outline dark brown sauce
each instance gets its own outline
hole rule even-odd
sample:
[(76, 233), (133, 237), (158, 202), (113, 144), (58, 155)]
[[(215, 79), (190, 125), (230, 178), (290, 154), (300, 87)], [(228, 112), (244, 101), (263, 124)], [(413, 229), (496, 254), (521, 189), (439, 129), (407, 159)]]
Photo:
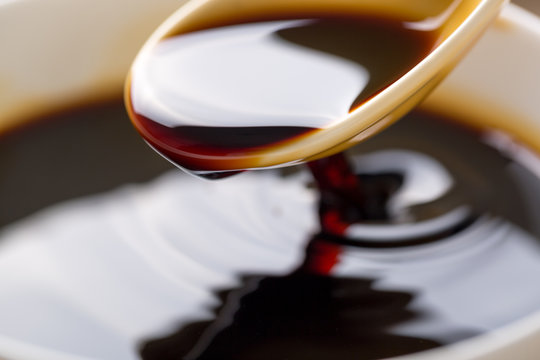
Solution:
[[(242, 287), (218, 293), (223, 305), (215, 310), (215, 321), (189, 324), (179, 332), (165, 338), (147, 343), (140, 352), (144, 360), (170, 360), (175, 359), (196, 360), (266, 360), (283, 359), (298, 360), (365, 359), (380, 359), (435, 348), (443, 344), (432, 339), (392, 334), (385, 329), (424, 315), (420, 312), (412, 310), (410, 306), (416, 295), (402, 291), (377, 290), (373, 287), (374, 279), (336, 278), (299, 271), (283, 277), (246, 276), (242, 278)], [(212, 334), (205, 347), (197, 346), (200, 340)], [(255, 286), (256, 290), (244, 295), (243, 287), (247, 288)], [(234, 314), (227, 310), (233, 305), (238, 309)], [(337, 298), (335, 293), (343, 293), (343, 297)], [(235, 318), (227, 327), (229, 317)]]
[[(533, 252), (508, 253), (486, 263), (495, 249), (480, 254), (482, 261), (468, 252), (488, 237), (490, 233), (474, 238), (460, 251), (472, 260), (458, 266), (467, 270), (461, 273), (440, 254), (430, 254), (430, 273), (446, 270), (452, 284), (469, 283), (476, 273), (484, 274), (471, 291), (453, 292), (461, 287), (448, 286), (445, 298), (427, 304), (418, 301), (432, 292), (439, 282), (413, 287), (379, 286), (385, 275), (342, 275), (337, 270), (351, 253), (376, 250), (383, 254), (458, 241), (487, 218), (516, 228), (530, 236), (529, 246), (538, 246), (540, 231), (537, 220), (540, 201), (540, 180), (531, 171), (481, 141), (481, 135), (437, 117), (413, 113), (386, 131), (352, 149), (348, 158), (334, 157), (309, 165), (319, 179), (320, 197), (317, 209), (322, 226), (316, 234), (305, 233), (309, 242), (296, 269), (280, 276), (253, 271), (238, 274), (238, 284), (232, 288), (212, 289), (218, 301), (207, 320), (181, 320), (169, 335), (157, 334), (149, 330), (146, 336), (130, 346), (140, 349), (141, 357), (148, 360), (186, 359), (255, 360), (286, 358), (292, 360), (317, 359), (372, 359), (413, 353), (467, 339), (521, 318), (538, 308), (534, 305), (509, 307), (510, 300), (503, 295), (520, 282), (532, 289), (538, 274), (525, 272), (518, 278), (492, 278), (494, 273), (512, 274), (518, 264)], [(69, 113), (41, 121), (0, 138), (0, 213), (3, 226), (57, 202), (109, 190), (123, 184), (148, 180), (173, 167), (155, 156), (132, 131), (121, 104), (109, 104)], [(349, 232), (356, 225), (376, 225), (415, 224), (444, 215), (461, 205), (471, 208), (469, 215), (434, 228), (420, 236), (412, 230), (380, 238)], [(392, 206), (403, 190), (418, 187), (428, 191), (415, 175), (420, 168), (423, 178), (440, 185), (446, 176), (451, 176), (452, 182), (446, 192), (403, 207)], [(460, 326), (444, 311), (458, 300), (461, 311), (454, 316), (482, 313), (485, 309), (474, 302), (476, 298), (483, 298), (490, 293), (491, 317), (505, 316), (493, 326), (472, 322)], [(436, 334), (409, 331), (406, 325), (425, 323), (441, 331)], [(249, 232), (239, 232), (242, 242), (250, 243)], [(211, 240), (222, 244), (221, 233), (217, 232)], [(265, 208), (266, 203), (258, 203), (250, 212)], [(524, 239), (511, 237), (506, 243), (519, 243)], [(196, 229), (209, 219), (189, 224)], [(35, 326), (51, 327), (55, 324), (41, 323)], [(523, 299), (511, 290), (512, 299)], [(203, 196), (213, 197), (210, 191)]]
[[(340, 276), (336, 270), (341, 265), (343, 256), (357, 253), (361, 262), (363, 252), (375, 250), (394, 253), (400, 249), (407, 251), (463, 238), (488, 218), (495, 222), (507, 221), (538, 238), (540, 231), (534, 216), (526, 204), (540, 200), (540, 181), (535, 176), (512, 167), (521, 167), (478, 139), (481, 135), (437, 117), (412, 114), (393, 127), (353, 149), (347, 158), (340, 154), (308, 164), (317, 184), (320, 194), (319, 204), (320, 232), (311, 237), (305, 250), (303, 262), (288, 275), (272, 276), (261, 274), (242, 274), (239, 287), (214, 291), (221, 304), (213, 309), (213, 320), (194, 322), (185, 321), (173, 334), (144, 342), (141, 346), (141, 354), (144, 360), (191, 360), (268, 360), (275, 359), (306, 360), (353, 359), (372, 360), (403, 355), (431, 349), (482, 334), (480, 327), (453, 324), (451, 319), (446, 320), (428, 307), (418, 306), (418, 300), (430, 292), (429, 288), (410, 290), (377, 286), (377, 282), (385, 280), (384, 272), (380, 277)], [(404, 191), (431, 191), (417, 178), (418, 173), (428, 178), (432, 189), (450, 184), (448, 189), (438, 195), (393, 211), (391, 206)], [(419, 235), (415, 227), (463, 207), (469, 209), (465, 216), (432, 227), (430, 231)], [(403, 224), (411, 226), (397, 233), (390, 230), (384, 237), (370, 238), (369, 232), (349, 232), (356, 225), (385, 225), (388, 229)], [(424, 337), (394, 330), (409, 324), (425, 323), (443, 330), (444, 335), (424, 332)], [(451, 298), (456, 297), (465, 311), (481, 311), (460, 302), (464, 299), (481, 295), (498, 279), (492, 279), (479, 285), (472, 293), (446, 294)], [(433, 271), (451, 271), (440, 256), (433, 253), (428, 256), (434, 263)], [(469, 239), (470, 248), (496, 234), (484, 234)], [(521, 188), (519, 184), (533, 176), (535, 187)], [(458, 281), (468, 282), (467, 277), (477, 270), (468, 269)], [(378, 163), (360, 160), (367, 154), (377, 157)], [(466, 266), (482, 268), (477, 258)], [(505, 301), (496, 305), (500, 311), (505, 311)], [(502, 262), (493, 266), (504, 272)], [(506, 287), (504, 279), (497, 287)]]
[(203, 174), (208, 172), (238, 170), (254, 167), (259, 156), (286, 142), (322, 128), (328, 127), (394, 82), (423, 59), (432, 49), (436, 41), (436, 31), (415, 31), (401, 21), (349, 16), (312, 18), (294, 14), (289, 19), (277, 18), (255, 23), (248, 19), (237, 25), (232, 25), (164, 38), (132, 68), (127, 103), (135, 126), (152, 147), (175, 164), (194, 173)]
[(22, 218), (34, 212), (59, 202), (87, 195), (111, 190), (122, 184), (147, 181), (172, 167), (150, 151), (133, 129), (122, 105), (117, 101), (70, 110), (38, 119), (29, 124), (0, 135), (0, 227)]

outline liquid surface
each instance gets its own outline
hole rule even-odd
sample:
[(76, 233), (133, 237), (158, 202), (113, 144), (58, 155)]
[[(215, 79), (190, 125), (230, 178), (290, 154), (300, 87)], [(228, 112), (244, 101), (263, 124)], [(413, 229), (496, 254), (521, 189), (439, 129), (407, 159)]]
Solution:
[(0, 227), (29, 215), (36, 211), (59, 202), (87, 195), (111, 190), (120, 185), (130, 183), (147, 181), (171, 168), (171, 166), (152, 153), (134, 131), (122, 106), (116, 102), (83, 109), (77, 109), (41, 119), (7, 134), (0, 134)]
[[(143, 185), (115, 188), (121, 184), (154, 178), (170, 168), (132, 135), (103, 142), (106, 135), (130, 131), (120, 104), (59, 117), (1, 137), (2, 209), (6, 215), (19, 200), (18, 222), (5, 218), (0, 234), (0, 336), (8, 341), (0, 343), (0, 357), (16, 353), (17, 343), (30, 344), (36, 350), (108, 360), (157, 359), (372, 359), (412, 353), (462, 341), (500, 328), (539, 310), (540, 290), (535, 285), (540, 274), (540, 249), (538, 157), (530, 154), (523, 160), (524, 149), (503, 134), (477, 133), (435, 117), (414, 113), (388, 130), (350, 150), (348, 161), (332, 157), (330, 164), (312, 163), (312, 172), (328, 171), (318, 189), (306, 168), (248, 173), (219, 182), (203, 182), (174, 170)], [(65, 195), (85, 165), (93, 170), (84, 174), (86, 186), (105, 184)], [(38, 159), (43, 168), (38, 172), (22, 172), (12, 165), (23, 159)], [(124, 150), (122, 167), (106, 162), (113, 145)], [(46, 203), (33, 203), (30, 183), (48, 193)], [(39, 142), (40, 134), (57, 137), (51, 142)], [(357, 182), (363, 183), (362, 190), (350, 197)], [(88, 145), (83, 153), (74, 152), (83, 141)], [(38, 154), (50, 150), (51, 163)], [(62, 177), (70, 181), (56, 185)], [(83, 162), (71, 161), (69, 154)]]
[[(540, 199), (540, 182), (536, 176), (479, 139), (479, 135), (432, 117), (413, 115), (391, 129), (356, 147), (349, 163), (341, 154), (309, 164), (319, 187), (318, 213), (321, 229), (306, 243), (303, 260), (287, 275), (242, 274), (240, 286), (215, 292), (221, 303), (214, 311), (214, 319), (207, 321), (185, 322), (175, 334), (143, 344), (141, 353), (144, 360), (165, 359), (343, 359), (380, 359), (431, 349), (482, 334), (500, 319), (496, 312), (501, 311), (507, 315), (505, 288), (510, 280), (524, 284), (534, 280), (530, 270), (539, 271), (539, 258), (530, 263), (523, 256), (520, 270), (512, 271), (518, 260), (508, 253), (517, 254), (532, 245), (538, 255), (540, 230), (534, 216), (540, 208), (531, 204)], [(508, 252), (496, 260), (485, 252), (495, 249)], [(537, 158), (532, 170), (539, 171), (540, 163)], [(481, 310), (487, 304), (498, 303), (494, 308)], [(538, 308), (527, 300), (531, 312)]]
[(197, 173), (225, 170), (240, 170), (257, 166), (258, 157), (286, 142), (318, 129), (330, 127), (340, 121), (361, 104), (394, 82), (424, 58), (432, 49), (436, 40), (436, 32), (413, 30), (407, 23), (391, 20), (344, 16), (331, 18), (300, 18), (240, 24), (205, 30), (162, 39), (154, 48), (141, 55), (132, 69), (128, 95), (128, 104), (135, 126), (152, 147), (179, 166)]

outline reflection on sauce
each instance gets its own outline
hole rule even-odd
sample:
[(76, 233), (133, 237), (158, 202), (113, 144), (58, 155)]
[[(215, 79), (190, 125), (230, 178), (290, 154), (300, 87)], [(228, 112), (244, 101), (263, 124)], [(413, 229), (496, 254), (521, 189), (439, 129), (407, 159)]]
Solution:
[[(186, 358), (205, 359), (220, 353), (235, 359), (278, 355), (294, 360), (313, 350), (312, 357), (368, 359), (410, 353), (467, 339), (514, 322), (538, 310), (540, 291), (535, 285), (540, 274), (540, 227), (537, 222), (540, 200), (540, 181), (534, 173), (539, 159), (522, 164), (502, 154), (504, 147), (489, 136), (497, 150), (479, 140), (486, 138), (429, 115), (414, 114), (352, 150), (346, 167), (363, 183), (365, 191), (356, 197), (323, 190), (320, 199), (306, 168), (289, 169), (287, 174), (271, 171), (249, 173), (219, 182), (202, 182), (175, 170), (147, 184), (114, 189), (120, 184), (153, 178), (169, 168), (130, 133), (125, 139), (114, 136), (130, 129), (120, 104), (45, 122), (1, 138), (1, 201), (4, 214), (19, 205), (18, 218), (70, 197), (72, 201), (52, 207), (14, 223), (6, 216), (0, 236), (0, 319), (0, 336), (62, 353), (106, 360), (167, 359), (167, 354), (186, 354)], [(44, 203), (33, 202), (27, 183), (48, 193)], [(27, 166), (14, 167), (23, 160), (41, 165), (29, 173)], [(39, 132), (55, 137), (52, 142), (39, 141)], [(110, 152), (115, 146), (123, 148), (116, 160)], [(3, 343), (0, 354), (17, 351)], [(97, 196), (74, 198), (106, 190), (110, 191)], [(83, 131), (87, 148), (81, 149)], [(339, 171), (344, 183), (351, 181)]]
[(329, 243), (322, 237), (316, 236), (310, 242), (305, 264), (288, 276), (248, 276), (241, 278), (241, 287), (216, 294), (223, 303), (215, 312), (215, 319), (187, 324), (178, 332), (168, 337), (145, 344), (141, 351), (142, 358), (147, 360), (188, 359), (236, 359), (240, 360), (267, 359), (377, 359), (421, 351), (437, 347), (443, 344), (426, 338), (388, 333), (388, 328), (427, 315), (409, 308), (416, 294), (394, 290), (378, 290), (373, 287), (374, 279), (356, 278), (342, 278), (313, 273), (313, 268), (326, 268), (328, 259), (323, 258), (333, 254), (331, 247), (336, 247), (334, 243)]
[[(520, 184), (526, 177), (537, 183), (528, 195), (540, 200), (540, 182), (533, 174), (510, 168), (519, 166), (497, 151), (478, 141), (477, 135), (445, 123), (439, 119), (415, 115), (357, 148), (350, 164), (340, 155), (310, 164), (320, 189), (318, 208), (321, 229), (306, 245), (301, 264), (288, 274), (278, 276), (259, 273), (242, 273), (239, 286), (213, 292), (221, 304), (213, 309), (212, 320), (185, 322), (171, 335), (146, 342), (140, 348), (144, 360), (167, 359), (334, 359), (378, 359), (426, 350), (482, 334), (500, 321), (499, 310), (508, 315), (509, 300), (500, 298), (501, 287), (514, 287), (505, 281), (517, 260), (507, 253), (523, 256), (529, 246), (539, 248), (538, 239), (539, 229), (522, 198)], [(532, 281), (540, 266), (538, 259), (526, 259), (519, 260), (530, 270), (513, 272), (510, 278)], [(534, 311), (538, 308), (527, 299), (522, 305)], [(497, 302), (497, 311), (490, 310), (485, 304)], [(486, 256), (488, 249), (497, 249), (497, 255)], [(462, 146), (455, 150), (455, 141)], [(449, 275), (456, 270), (459, 275)]]

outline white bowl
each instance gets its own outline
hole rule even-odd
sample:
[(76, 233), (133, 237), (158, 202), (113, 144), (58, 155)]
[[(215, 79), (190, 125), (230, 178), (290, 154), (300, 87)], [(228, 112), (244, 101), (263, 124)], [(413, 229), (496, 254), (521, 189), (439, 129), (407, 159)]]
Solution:
[[(161, 21), (181, 4), (183, 0), (96, 0), (92, 1), (56, 0), (0, 0), (0, 131), (30, 120), (39, 114), (50, 112), (76, 104), (120, 95), (126, 73), (134, 56), (146, 38)], [(510, 4), (460, 65), (423, 104), (424, 108), (460, 119), (478, 126), (509, 131), (526, 143), (533, 144), (540, 136), (540, 19), (517, 7)], [(491, 359), (540, 359), (540, 305), (539, 311), (520, 321), (485, 335), (431, 351), (404, 357), (402, 359)], [(62, 352), (26, 342), (22, 339), (9, 339), (0, 334), (0, 355), (10, 359), (83, 359), (82, 354)]]

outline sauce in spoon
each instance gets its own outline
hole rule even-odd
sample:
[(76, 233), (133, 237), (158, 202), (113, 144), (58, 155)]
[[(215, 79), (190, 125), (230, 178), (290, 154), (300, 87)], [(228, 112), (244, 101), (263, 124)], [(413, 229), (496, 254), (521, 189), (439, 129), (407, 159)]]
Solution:
[(433, 48), (437, 39), (437, 32), (416, 30), (401, 21), (357, 16), (339, 16), (310, 18), (301, 14), (291, 14), (290, 18), (273, 19), (264, 21), (245, 19), (240, 23), (163, 38), (135, 64), (132, 70), (128, 97), (128, 105), (135, 126), (150, 145), (173, 163), (196, 174), (209, 176), (223, 170), (233, 171), (256, 167), (257, 158), (266, 152), (279, 151), (280, 147), (302, 136), (333, 126), (363, 103), (393, 83), (424, 58)]
[(288, 165), (312, 160), (336, 153), (378, 132), (402, 116), (422, 99), (444, 76), (497, 13), (504, 0), (428, 0), (378, 2), (341, 0), (330, 3), (322, 0), (268, 1), (205, 0), (189, 2), (161, 26), (150, 39), (136, 59), (127, 82), (126, 95), (128, 110), (135, 126), (150, 145), (165, 157), (180, 167), (200, 176), (219, 177), (243, 170)]

